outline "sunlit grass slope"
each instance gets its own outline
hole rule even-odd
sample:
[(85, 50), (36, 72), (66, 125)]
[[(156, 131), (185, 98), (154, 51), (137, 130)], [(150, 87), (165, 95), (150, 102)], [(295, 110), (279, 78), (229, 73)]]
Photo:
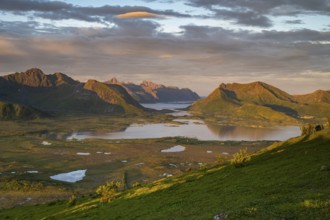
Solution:
[(76, 206), (68, 207), (67, 202), (29, 207), (24, 207), (0, 211), (0, 219), (39, 219), (45, 217), (49, 219), (190, 219), (212, 219), (215, 214), (222, 213), (228, 215), (227, 219), (330, 219), (330, 173), (329, 169), (330, 147), (330, 130), (325, 130), (308, 137), (300, 137), (272, 145), (265, 150), (252, 157), (245, 167), (237, 168), (229, 164), (224, 166), (201, 170), (181, 176), (162, 180), (137, 188), (128, 190), (120, 194), (118, 198), (109, 203), (101, 203), (96, 199), (82, 199)]

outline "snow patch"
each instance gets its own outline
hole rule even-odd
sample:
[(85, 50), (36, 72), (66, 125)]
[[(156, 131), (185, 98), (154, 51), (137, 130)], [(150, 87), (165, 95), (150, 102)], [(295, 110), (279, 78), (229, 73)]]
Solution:
[(213, 153), (213, 151), (209, 151), (208, 149), (207, 153), (209, 154)]
[(87, 169), (83, 170), (79, 170), (66, 173), (57, 174), (49, 177), (54, 180), (66, 182), (73, 183), (80, 181), (86, 176), (86, 173)]
[(83, 156), (87, 156), (91, 154), (88, 152), (77, 152), (77, 155)]
[(43, 141), (41, 144), (45, 146), (47, 146), (51, 145), (51, 143), (47, 141)]
[(186, 147), (179, 145), (175, 146), (174, 146), (170, 148), (161, 150), (161, 152), (165, 153), (174, 152), (180, 152), (185, 151)]
[(172, 177), (174, 175), (167, 173), (163, 173), (163, 175), (161, 176), (168, 178), (168, 177)]
[(104, 152), (104, 155), (111, 155), (111, 152)]
[(32, 174), (36, 174), (40, 172), (38, 171), (26, 171), (26, 173)]

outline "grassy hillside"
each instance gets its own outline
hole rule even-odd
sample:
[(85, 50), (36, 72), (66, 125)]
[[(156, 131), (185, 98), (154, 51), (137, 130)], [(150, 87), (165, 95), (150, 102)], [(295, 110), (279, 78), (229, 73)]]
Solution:
[(46, 115), (37, 110), (29, 107), (17, 104), (2, 102), (0, 100), (0, 120), (25, 119), (33, 119), (38, 118), (44, 115), (44, 116)]
[(109, 203), (100, 203), (98, 199), (86, 198), (80, 200), (75, 206), (69, 207), (67, 202), (61, 202), (31, 207), (23, 207), (6, 210), (1, 210), (0, 219), (42, 219), (83, 219), (188, 219), (213, 219), (214, 215), (221, 213), (228, 215), (227, 219), (330, 219), (330, 175), (329, 171), (330, 145), (330, 130), (325, 130), (308, 137), (300, 137), (272, 145), (262, 152), (255, 154), (245, 167), (237, 168), (231, 165), (226, 165), (198, 171), (181, 176), (164, 179), (144, 186), (127, 190), (119, 194), (117, 198)]
[(303, 103), (330, 103), (330, 90), (326, 91), (322, 90), (318, 90), (314, 92), (309, 94), (303, 95), (298, 95), (294, 96), (296, 99)]
[(302, 96), (292, 96), (281, 90), (268, 84), (261, 82), (253, 82), (255, 83), (241, 84), (236, 83), (228, 84), (222, 84), (207, 97), (204, 99), (194, 102), (190, 108), (190, 111), (195, 114), (200, 115), (207, 116), (220, 119), (226, 117), (233, 120), (241, 119), (247, 121), (251, 124), (269, 124), (273, 123), (280, 124), (296, 124), (303, 119), (313, 119), (317, 121), (322, 121), (325, 117), (329, 117), (330, 108), (330, 104), (328, 101), (329, 95), (327, 91), (318, 91), (314, 93)]

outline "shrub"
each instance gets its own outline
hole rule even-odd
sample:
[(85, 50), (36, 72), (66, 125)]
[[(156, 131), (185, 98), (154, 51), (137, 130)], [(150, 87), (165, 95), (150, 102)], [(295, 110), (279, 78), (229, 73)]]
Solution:
[(115, 198), (118, 193), (120, 188), (122, 187), (122, 183), (118, 181), (117, 182), (111, 181), (112, 182), (108, 182), (104, 185), (99, 186), (96, 191), (97, 194), (101, 196), (101, 201), (104, 202), (109, 202)]
[(76, 200), (77, 200), (75, 195), (73, 195), (69, 198), (68, 203), (68, 204), (70, 207), (75, 205), (76, 204)]
[(216, 156), (216, 161), (217, 165), (221, 166), (227, 163), (227, 157), (224, 155), (220, 154)]
[(247, 148), (243, 149), (239, 149), (241, 150), (239, 152), (234, 154), (232, 159), (231, 160), (231, 164), (232, 164), (236, 167), (242, 167), (246, 165), (246, 161), (247, 162), (252, 158), (248, 155), (247, 150)]
[(0, 190), (5, 191), (25, 191), (23, 192), (32, 191), (38, 191), (43, 189), (44, 187), (44, 185), (42, 183), (38, 182), (33, 182), (25, 180), (2, 180), (0, 183)]
[(314, 126), (312, 124), (308, 124), (301, 127), (301, 134), (302, 136), (306, 135), (310, 135), (314, 133)]
[(141, 183), (139, 182), (135, 182), (132, 186), (134, 188), (142, 186), (141, 185)]
[(309, 124), (308, 124), (306, 125), (301, 127), (301, 134), (302, 136), (306, 135), (310, 135), (318, 131), (320, 131), (324, 129), (324, 125), (322, 124), (315, 125)]

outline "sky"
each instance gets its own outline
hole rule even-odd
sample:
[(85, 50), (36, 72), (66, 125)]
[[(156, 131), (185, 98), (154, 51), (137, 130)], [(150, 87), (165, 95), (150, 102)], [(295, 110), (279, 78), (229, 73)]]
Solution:
[(94, 1), (80, 0), (59, 1), (37, 0), (0, 0), (0, 75), (16, 72), (22, 72), (33, 67), (41, 68), (46, 74), (62, 72), (77, 80), (84, 81), (91, 79), (105, 81), (115, 77), (121, 81), (139, 83), (146, 79), (161, 84), (190, 88), (205, 97), (220, 84), (233, 82), (244, 83), (259, 81), (266, 82), (292, 94), (304, 94), (320, 89), (330, 90), (330, 0), (149, 0), (98, 0)]

